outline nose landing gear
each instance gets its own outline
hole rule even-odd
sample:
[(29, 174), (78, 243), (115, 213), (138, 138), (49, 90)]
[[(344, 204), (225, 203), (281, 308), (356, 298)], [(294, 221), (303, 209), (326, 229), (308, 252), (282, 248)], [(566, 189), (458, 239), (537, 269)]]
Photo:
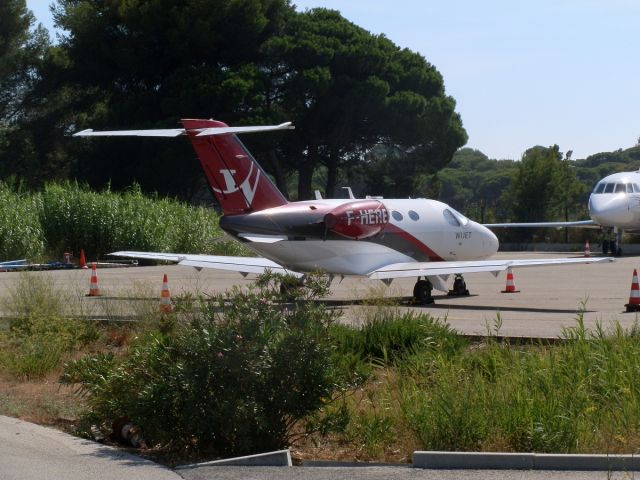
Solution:
[(615, 227), (610, 229), (603, 229), (602, 251), (604, 255), (610, 254), (616, 256), (622, 256), (622, 241), (623, 229)]

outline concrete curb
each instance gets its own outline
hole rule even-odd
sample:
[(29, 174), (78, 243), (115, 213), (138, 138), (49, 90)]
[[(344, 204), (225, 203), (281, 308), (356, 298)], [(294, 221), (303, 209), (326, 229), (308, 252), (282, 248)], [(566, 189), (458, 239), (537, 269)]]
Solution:
[(278, 451), (240, 457), (236, 457), (194, 464), (177, 466), (175, 470), (191, 469), (207, 467), (230, 466), (265, 466), (292, 467), (292, 462), (289, 449), (287, 449)]
[(416, 451), (413, 455), (413, 467), (427, 469), (480, 469), (503, 470), (563, 470), (594, 471), (640, 471), (640, 456), (629, 455), (583, 454), (559, 454), (468, 452), (450, 452)]

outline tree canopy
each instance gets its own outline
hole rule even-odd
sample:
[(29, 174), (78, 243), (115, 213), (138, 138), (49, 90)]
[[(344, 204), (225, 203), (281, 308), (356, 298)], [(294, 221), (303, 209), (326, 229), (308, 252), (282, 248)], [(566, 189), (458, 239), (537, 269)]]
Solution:
[[(69, 141), (68, 133), (81, 128), (148, 128), (173, 126), (180, 118), (213, 117), (234, 125), (292, 120), (297, 128), (293, 133), (276, 134), (248, 140), (255, 154), (284, 190), (290, 177), (297, 177), (297, 198), (309, 198), (319, 168), (324, 172), (325, 192), (332, 196), (340, 172), (368, 164), (368, 153), (377, 145), (387, 145), (400, 152), (415, 172), (434, 171), (446, 164), (467, 138), (452, 97), (446, 95), (441, 74), (419, 54), (398, 47), (382, 35), (374, 35), (344, 19), (338, 12), (324, 9), (297, 12), (288, 0), (137, 0), (98, 2), (91, 0), (58, 0), (54, 5), (54, 19), (63, 32), (58, 44), (48, 48), (37, 74), (32, 115), (22, 131), (34, 132), (36, 140), (31, 143), (31, 154), (41, 164), (54, 165), (57, 175), (76, 177), (98, 187), (108, 182), (117, 189), (138, 181), (144, 189), (188, 197), (202, 188), (203, 177), (187, 142), (164, 141), (159, 139)], [(9, 169), (21, 175), (35, 185), (44, 181), (37, 168)], [(0, 156), (0, 162), (8, 166), (7, 158)]]

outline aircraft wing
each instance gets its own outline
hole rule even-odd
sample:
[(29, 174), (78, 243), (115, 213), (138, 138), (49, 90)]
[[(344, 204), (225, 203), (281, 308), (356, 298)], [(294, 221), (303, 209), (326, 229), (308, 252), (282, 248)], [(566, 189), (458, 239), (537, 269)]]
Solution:
[(119, 251), (108, 254), (114, 256), (172, 262), (185, 266), (191, 266), (199, 269), (204, 268), (212, 268), (222, 270), (234, 271), (244, 274), (252, 273), (259, 274), (264, 273), (267, 269), (278, 273), (289, 274), (298, 277), (303, 276), (300, 273), (289, 270), (278, 264), (268, 259), (260, 257), (247, 257), (185, 254), (154, 252), (126, 251)]
[(390, 264), (370, 272), (367, 276), (372, 279), (387, 279), (426, 276), (442, 276), (456, 274), (483, 272), (490, 272), (497, 276), (499, 272), (504, 271), (508, 268), (516, 268), (586, 263), (613, 262), (615, 258), (607, 257), (586, 258), (558, 258), (514, 260), (503, 259), (471, 261), (416, 262)]
[[(456, 274), (487, 272), (497, 275), (508, 268), (518, 268), (542, 266), (597, 263), (602, 262), (612, 262), (616, 259), (610, 257), (574, 258), (518, 259), (510, 260), (504, 259), (469, 261), (415, 262), (389, 264), (367, 274), (368, 278), (381, 280), (398, 278), (427, 276), (445, 278), (449, 275)], [(302, 273), (290, 270), (266, 258), (167, 253), (158, 252), (118, 251), (108, 255), (160, 261), (174, 262), (180, 265), (198, 268), (210, 268), (222, 270), (236, 271), (244, 275), (249, 273), (260, 274), (267, 270), (302, 277)]]
[(488, 228), (506, 228), (510, 227), (523, 228), (535, 228), (546, 227), (555, 228), (566, 227), (589, 228), (599, 228), (599, 225), (592, 220), (584, 220), (582, 221), (558, 222), (542, 222), (520, 223), (506, 223), (484, 224), (482, 225)]

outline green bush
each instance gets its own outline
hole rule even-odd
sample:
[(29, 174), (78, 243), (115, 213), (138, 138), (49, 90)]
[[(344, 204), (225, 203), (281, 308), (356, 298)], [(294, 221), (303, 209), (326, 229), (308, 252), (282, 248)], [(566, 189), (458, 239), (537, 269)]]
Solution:
[[(194, 450), (220, 455), (239, 455), (281, 448), (289, 444), (296, 424), (330, 400), (341, 382), (333, 365), (328, 330), (334, 316), (314, 302), (300, 302), (284, 305), (275, 283), (278, 278), (267, 273), (248, 293), (236, 290), (219, 296), (195, 310), (189, 309), (190, 322), (177, 324), (172, 335), (151, 334), (136, 343), (127, 358), (117, 359), (108, 355), (92, 356), (67, 364), (60, 380), (66, 384), (77, 384), (81, 393), (87, 396), (91, 410), (86, 419), (100, 425), (110, 425), (114, 419), (126, 416), (141, 427), (148, 441), (185, 451)], [(300, 293), (308, 299), (326, 290), (326, 282), (308, 284)]]

